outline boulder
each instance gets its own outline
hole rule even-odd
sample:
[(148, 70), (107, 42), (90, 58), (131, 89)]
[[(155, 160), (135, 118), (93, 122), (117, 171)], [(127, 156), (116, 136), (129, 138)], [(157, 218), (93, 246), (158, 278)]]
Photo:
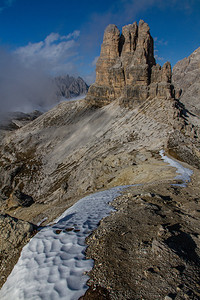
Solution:
[(14, 207), (22, 206), (23, 207), (27, 207), (31, 206), (34, 202), (33, 198), (30, 196), (25, 194), (19, 190), (15, 190), (10, 196), (7, 202), (9, 208)]

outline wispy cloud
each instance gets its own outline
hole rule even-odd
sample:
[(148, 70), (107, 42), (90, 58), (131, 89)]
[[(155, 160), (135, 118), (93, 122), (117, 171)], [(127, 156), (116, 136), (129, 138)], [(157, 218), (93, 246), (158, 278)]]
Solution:
[(92, 62), (92, 66), (96, 66), (97, 61), (99, 57), (100, 56), (96, 56)]
[(97, 35), (97, 27), (100, 35), (108, 24), (115, 24), (120, 26), (129, 22), (133, 22), (145, 12), (153, 8), (160, 9), (161, 11), (171, 9), (179, 11), (183, 11), (186, 13), (191, 12), (193, 8), (194, 0), (166, 0), (168, 1), (160, 0), (116, 0), (110, 5), (106, 11), (99, 13), (100, 12), (95, 12), (91, 15), (87, 25), (85, 23), (87, 30), (86, 29), (87, 37), (85, 33), (82, 38), (86, 38), (87, 44), (87, 48), (93, 41), (93, 45), (98, 40), (99, 43), (99, 35)]
[(0, 12), (1, 12), (5, 9), (12, 6), (12, 4), (17, 0), (2, 0), (4, 1), (0, 1)]
[(165, 60), (164, 57), (163, 57), (159, 55), (160, 49), (162, 49), (162, 48), (167, 46), (168, 45), (168, 41), (164, 40), (163, 38), (159, 39), (160, 38), (156, 37), (154, 39), (154, 51), (155, 55), (154, 55), (156, 60), (160, 62), (163, 62)]
[(167, 41), (163, 39), (164, 38), (160, 39), (157, 37), (155, 37), (154, 40), (155, 46), (167, 46), (168, 45), (168, 41)]
[(165, 9), (172, 8), (179, 11), (191, 12), (193, 6), (194, 0), (170, 0), (166, 1), (160, 0), (119, 0), (122, 6), (123, 15), (128, 19), (132, 19), (138, 15), (140, 13), (154, 7), (162, 10)]
[(157, 61), (163, 62), (164, 60), (164, 58), (159, 56), (160, 55), (156, 54), (154, 56)]
[(55, 74), (58, 73), (63, 73), (69, 72), (69, 67), (71, 73), (72, 69), (72, 63), (69, 59), (77, 56), (77, 49), (78, 45), (77, 43), (77, 39), (81, 33), (78, 31), (73, 31), (75, 32), (68, 34), (70, 35), (62, 36), (57, 33), (52, 33), (47, 36), (44, 40), (36, 43), (30, 43), (23, 47), (19, 47), (15, 52), (18, 56), (21, 61), (26, 65), (31, 66), (39, 64), (50, 71)]

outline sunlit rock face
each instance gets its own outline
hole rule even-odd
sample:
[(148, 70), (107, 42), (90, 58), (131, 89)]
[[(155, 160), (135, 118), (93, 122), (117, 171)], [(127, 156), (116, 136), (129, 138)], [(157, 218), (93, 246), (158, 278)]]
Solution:
[(172, 98), (171, 75), (171, 65), (167, 61), (162, 68), (155, 62), (153, 40), (150, 33), (148, 24), (141, 20), (138, 25), (135, 23), (123, 26), (121, 35), (118, 28), (114, 25), (110, 25), (106, 28), (101, 49), (101, 53), (96, 65), (96, 82), (91, 86), (87, 95), (87, 99), (94, 105), (101, 106), (108, 104), (112, 101), (119, 98), (121, 103), (130, 105), (143, 101), (147, 99), (152, 99), (156, 97), (163, 98)]
[(200, 47), (194, 51), (190, 56), (183, 59), (176, 64), (173, 69), (173, 83), (176, 89), (176, 97), (184, 104), (187, 109), (200, 118)]

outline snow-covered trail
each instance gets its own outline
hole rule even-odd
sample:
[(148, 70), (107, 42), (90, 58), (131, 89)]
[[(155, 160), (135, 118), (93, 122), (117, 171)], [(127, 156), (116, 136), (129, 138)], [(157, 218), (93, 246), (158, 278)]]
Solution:
[[(86, 284), (89, 277), (83, 273), (92, 269), (93, 265), (93, 260), (87, 260), (84, 254), (86, 249), (85, 238), (97, 227), (100, 220), (111, 212), (114, 209), (108, 204), (115, 199), (126, 186), (120, 186), (109, 190), (96, 193), (83, 198), (66, 211), (56, 220), (56, 225), (45, 227), (36, 235), (32, 239), (23, 249), (18, 262), (14, 268), (0, 292), (0, 300), (51, 300), (55, 299), (76, 300), (85, 293), (88, 288)], [(184, 167), (179, 163), (165, 156), (163, 151), (159, 152), (164, 161), (177, 168), (178, 178), (182, 180), (185, 185), (188, 180), (189, 182), (192, 171)]]

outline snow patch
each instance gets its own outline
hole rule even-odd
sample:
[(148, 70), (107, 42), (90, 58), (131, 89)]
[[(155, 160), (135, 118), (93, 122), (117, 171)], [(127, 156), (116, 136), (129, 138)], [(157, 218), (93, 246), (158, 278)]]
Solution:
[(178, 186), (186, 187), (187, 183), (190, 182), (190, 178), (193, 173), (193, 171), (191, 169), (183, 167), (180, 163), (172, 159), (165, 155), (164, 154), (164, 150), (160, 150), (159, 153), (160, 154), (162, 159), (171, 166), (176, 168), (178, 170), (175, 172), (179, 174), (173, 179), (182, 180), (183, 182), (184, 183), (176, 184), (172, 184)]
[(118, 196), (125, 186), (121, 186), (105, 191), (96, 193), (83, 198), (66, 211), (57, 219), (57, 223), (52, 226), (48, 226), (44, 228), (30, 240), (30, 241), (23, 249), (19, 260), (0, 292), (0, 300), (7, 300), (13, 299), (18, 300), (47, 300), (62, 299), (73, 300), (77, 299), (84, 294), (88, 287), (86, 283), (89, 277), (83, 273), (92, 269), (93, 265), (93, 260), (89, 260), (85, 258), (85, 251), (86, 249), (85, 238), (97, 227), (100, 220), (108, 215), (114, 209), (108, 204)]
[(45, 221), (49, 218), (45, 217), (43, 219), (39, 221), (36, 225), (39, 226)]

